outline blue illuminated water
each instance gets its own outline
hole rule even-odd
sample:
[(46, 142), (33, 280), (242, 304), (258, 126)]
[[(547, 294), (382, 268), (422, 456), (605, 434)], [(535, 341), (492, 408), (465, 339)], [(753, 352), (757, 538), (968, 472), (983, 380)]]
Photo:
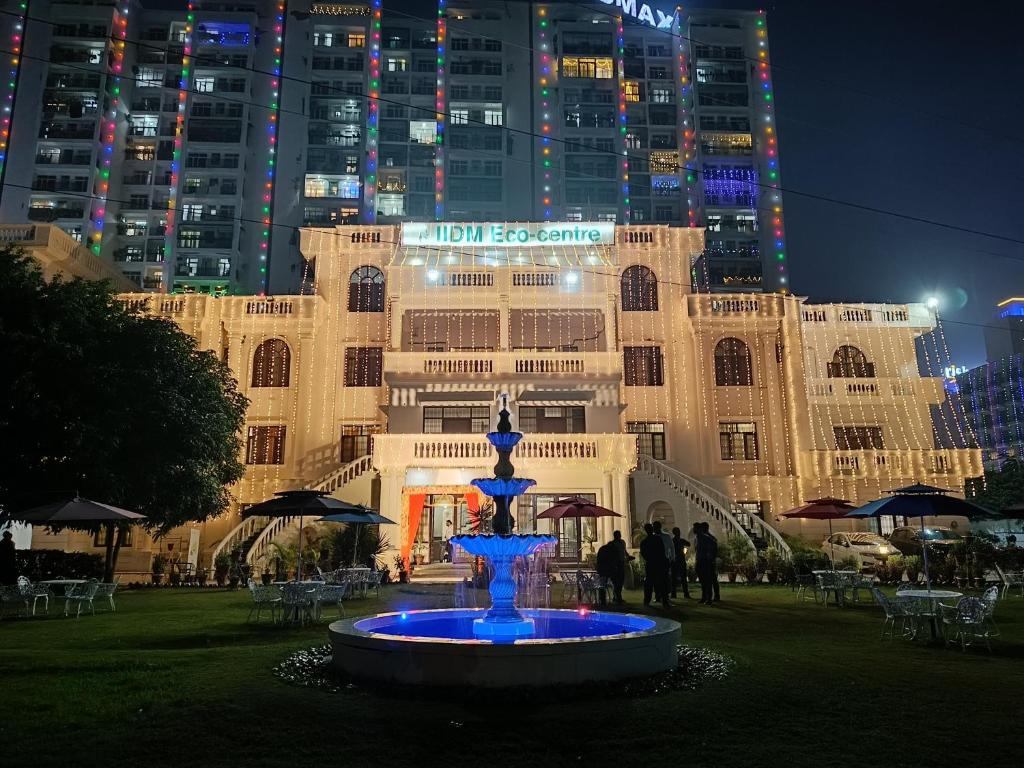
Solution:
[[(655, 621), (641, 616), (588, 611), (538, 609), (520, 611), (524, 617), (534, 620), (535, 632), (527, 639), (516, 640), (515, 643), (532, 643), (557, 640), (581, 640), (605, 637), (619, 637), (633, 633), (648, 631), (655, 627)], [(413, 611), (378, 615), (355, 622), (354, 628), (358, 631), (379, 635), (390, 635), (404, 638), (445, 639), (457, 642), (491, 642), (475, 638), (473, 622), (484, 614), (483, 610), (456, 609), (446, 610)]]

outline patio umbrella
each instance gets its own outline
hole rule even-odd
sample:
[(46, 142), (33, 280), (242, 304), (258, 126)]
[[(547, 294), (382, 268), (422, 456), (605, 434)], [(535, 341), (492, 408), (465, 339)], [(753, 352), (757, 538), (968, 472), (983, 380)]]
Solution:
[(924, 518), (942, 515), (969, 517), (973, 515), (991, 514), (988, 510), (973, 503), (950, 495), (949, 490), (921, 484), (916, 484), (902, 488), (890, 490), (891, 496), (873, 501), (848, 513), (847, 517), (858, 518), (895, 516), (920, 519), (923, 563), (928, 591), (931, 591), (930, 575), (928, 570), (927, 541), (924, 535)]
[[(394, 521), (377, 513), (377, 511), (361, 505), (357, 505), (352, 511), (332, 513), (319, 518), (318, 522), (329, 522), (344, 523), (352, 525), (379, 524), (396, 524)], [(358, 538), (358, 532), (354, 539), (352, 566), (357, 562)]]
[[(555, 505), (536, 515), (538, 519), (560, 520), (564, 518), (577, 518), (622, 517), (618, 513), (600, 506), (589, 500), (579, 496), (573, 496), (558, 500)], [(579, 547), (582, 554), (582, 540)]]
[(847, 513), (856, 508), (846, 500), (829, 497), (806, 501), (805, 505), (783, 513), (781, 517), (789, 519), (799, 519), (828, 520), (829, 538), (833, 567), (835, 566), (834, 555), (834, 542), (832, 542), (832, 520), (846, 517)]
[(329, 496), (326, 492), (309, 489), (275, 492), (275, 498), (250, 506), (242, 512), (242, 517), (262, 516), (267, 517), (299, 517), (299, 554), (296, 580), (302, 580), (302, 523), (305, 516), (315, 515), (320, 516), (333, 513), (354, 512), (365, 508)]

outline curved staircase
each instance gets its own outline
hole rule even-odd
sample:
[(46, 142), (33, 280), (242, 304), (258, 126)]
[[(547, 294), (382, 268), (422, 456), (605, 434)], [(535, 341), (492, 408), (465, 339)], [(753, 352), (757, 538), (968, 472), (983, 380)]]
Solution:
[[(212, 554), (212, 562), (221, 552), (230, 552), (238, 546), (245, 552), (245, 562), (251, 565), (263, 556), (272, 542), (298, 528), (298, 517), (267, 518), (258, 516), (241, 520), (218, 544)], [(331, 471), (310, 483), (305, 487), (332, 495), (354, 480), (372, 469), (372, 457), (367, 454)]]
[(647, 456), (640, 455), (635, 472), (642, 472), (653, 478), (683, 499), (685, 505), (694, 516), (707, 518), (728, 536), (736, 536), (746, 539), (754, 549), (774, 548), (788, 559), (792, 551), (778, 531), (754, 515), (745, 515), (751, 522), (749, 527), (743, 525), (733, 511), (733, 501), (723, 493), (660, 461)]

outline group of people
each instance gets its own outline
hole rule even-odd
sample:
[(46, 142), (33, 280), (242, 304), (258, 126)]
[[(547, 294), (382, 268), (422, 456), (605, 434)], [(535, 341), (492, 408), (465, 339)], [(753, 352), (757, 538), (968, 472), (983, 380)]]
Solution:
[[(670, 598), (677, 598), (680, 587), (685, 598), (690, 599), (689, 583), (686, 556), (691, 543), (683, 538), (679, 527), (672, 528), (672, 536), (663, 530), (660, 520), (644, 525), (646, 536), (640, 545), (640, 555), (645, 565), (644, 592), (644, 605), (649, 606), (653, 598), (666, 608), (671, 608)], [(701, 603), (709, 605), (720, 600), (717, 567), (718, 544), (707, 522), (697, 522), (693, 527), (696, 560), (695, 569), (701, 588)], [(597, 550), (597, 574), (612, 581), (615, 604), (623, 604), (622, 590), (629, 561), (635, 559), (628, 553), (620, 531), (614, 531), (612, 540)]]

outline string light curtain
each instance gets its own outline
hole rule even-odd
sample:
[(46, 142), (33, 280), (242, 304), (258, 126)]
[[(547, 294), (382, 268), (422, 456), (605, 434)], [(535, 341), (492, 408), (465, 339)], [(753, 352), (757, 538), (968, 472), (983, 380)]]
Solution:
[(23, 38), (25, 20), (28, 9), (28, 3), (23, 1), (18, 3), (18, 9), (14, 18), (10, 40), (10, 58), (6, 83), (3, 84), (3, 112), (0, 124), (0, 198), (4, 190), (2, 184), (5, 174), (8, 146), (12, 126), (11, 124), (20, 68), (20, 57)]

